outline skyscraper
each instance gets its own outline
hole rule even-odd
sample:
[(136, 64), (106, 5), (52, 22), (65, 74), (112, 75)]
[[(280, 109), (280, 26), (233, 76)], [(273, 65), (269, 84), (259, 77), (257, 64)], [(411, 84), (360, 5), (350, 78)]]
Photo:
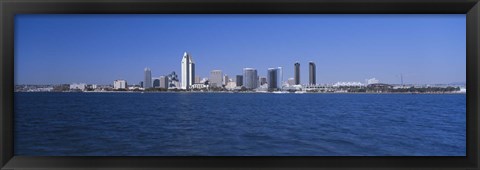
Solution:
[(236, 85), (239, 86), (243, 86), (243, 75), (236, 75)]
[(278, 88), (282, 88), (283, 82), (284, 82), (283, 77), (283, 68), (281, 67), (276, 68), (278, 69), (278, 75), (279, 73), (278, 77), (279, 75), (277, 86)]
[(168, 77), (164, 76), (160, 76), (159, 80), (160, 78), (160, 84), (159, 82), (160, 86), (158, 87), (166, 89), (168, 88)]
[(144, 69), (144, 82), (143, 86), (145, 89), (152, 88), (152, 80), (150, 67), (149, 69), (148, 67)]
[(222, 76), (223, 74), (221, 70), (213, 70), (210, 72), (209, 85), (212, 87), (222, 87)]
[(309, 64), (309, 84), (312, 85), (316, 85), (316, 66), (314, 62), (312, 61), (310, 61)]
[(271, 90), (275, 90), (279, 88), (278, 86), (279, 74), (279, 69), (277, 68), (269, 68), (267, 73), (268, 89)]
[(226, 73), (223, 77), (222, 83), (224, 83), (222, 84), (226, 86), (228, 84), (229, 80), (229, 78), (227, 74)]
[(185, 52), (182, 59), (181, 66), (181, 87), (182, 89), (186, 89), (188, 90), (193, 83), (194, 85), (195, 79), (195, 64), (191, 56), (186, 52)]
[(243, 71), (243, 79), (244, 87), (246, 87), (248, 89), (253, 89), (257, 88), (259, 83), (258, 82), (258, 77), (257, 70), (253, 68), (244, 68)]
[(295, 84), (298, 85), (300, 84), (300, 63), (298, 62), (297, 61), (294, 65), (294, 72)]

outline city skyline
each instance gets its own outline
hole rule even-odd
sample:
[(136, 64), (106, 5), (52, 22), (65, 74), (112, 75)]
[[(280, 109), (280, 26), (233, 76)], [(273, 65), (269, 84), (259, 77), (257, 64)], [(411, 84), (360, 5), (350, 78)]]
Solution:
[[(15, 72), (16, 84), (51, 84), (74, 83), (108, 84), (117, 79), (126, 79), (131, 85), (143, 80), (141, 70), (147, 67), (151, 68), (151, 77), (156, 78), (166, 75), (174, 71), (181, 75), (179, 59), (185, 50), (195, 58), (195, 76), (209, 77), (210, 71), (218, 69), (233, 78), (237, 75), (242, 75), (242, 69), (251, 67), (256, 69), (259, 77), (267, 77), (267, 69), (273, 66), (283, 67), (283, 81), (293, 77), (294, 64), (297, 60), (300, 64), (300, 76), (301, 84), (307, 84), (309, 80), (309, 61), (314, 61), (317, 84), (334, 83), (340, 81), (355, 81), (362, 82), (366, 79), (374, 77), (386, 83), (400, 84), (402, 78), (405, 84), (411, 83), (422, 84), (465, 82), (465, 34), (464, 15), (397, 15), (302, 15), (298, 16), (274, 15), (221, 15), (217, 16), (189, 15), (184, 16), (172, 15), (116, 15), (102, 16), (98, 19), (105, 22), (94, 21), (97, 17), (81, 15), (71, 16), (59, 15), (37, 16), (21, 15), (16, 18), (19, 22), (16, 26), (16, 41)], [(105, 35), (98, 35), (105, 32), (105, 28), (110, 28), (123, 22), (137, 23), (141, 21), (152, 21), (151, 25), (160, 24), (165, 32), (175, 32), (174, 28), (179, 28), (185, 24), (179, 20), (192, 22), (192, 30), (184, 29), (180, 31), (186, 34), (164, 38), (163, 46), (158, 47), (160, 42), (155, 41), (156, 36), (149, 38), (144, 33), (134, 40), (143, 45), (133, 46), (120, 50), (111, 50), (115, 47), (124, 47), (131, 44), (127, 41), (121, 43), (105, 39), (117, 36), (133, 37), (119, 33), (125, 32), (137, 33), (144, 28), (127, 27), (113, 30)], [(227, 26), (216, 26), (214, 20), (239, 26), (238, 21), (248, 22), (242, 26), (252, 26), (249, 36), (234, 36), (232, 32), (246, 32)], [(65, 38), (59, 36), (80, 31), (80, 35), (89, 35), (80, 42), (70, 42), (69, 39), (82, 38), (71, 34)], [(88, 31), (83, 32), (68, 25), (71, 21), (77, 26), (88, 27)], [(94, 46), (105, 47), (106, 42), (117, 44), (105, 49), (88, 46), (87, 42)], [(85, 39), (94, 35), (99, 36), (100, 42), (96, 43)], [(332, 32), (334, 28), (339, 28), (343, 31), (334, 32), (335, 36), (324, 36), (325, 32)], [(395, 29), (386, 24), (397, 22), (401, 21), (401, 27)], [(300, 27), (273, 28), (275, 26), (284, 26), (295, 23)], [(356, 24), (360, 26), (357, 30), (341, 27)], [(371, 33), (370, 39), (361, 39), (363, 33)], [(401, 32), (408, 35), (404, 38), (391, 34)], [(293, 31), (297, 34), (301, 34), (299, 39), (287, 31)], [(206, 36), (199, 33), (208, 33), (212, 41), (207, 41)], [(169, 27), (159, 21), (164, 21), (177, 27)], [(373, 25), (383, 29), (367, 30)], [(175, 44), (184, 42), (184, 46), (175, 46), (168, 43)], [(265, 30), (256, 31), (256, 27), (265, 27)], [(96, 52), (89, 52), (85, 49), (95, 48)], [(382, 38), (387, 45), (379, 46)], [(297, 30), (307, 30), (307, 34), (302, 34)], [(269, 35), (260, 35), (268, 31), (273, 32)], [(39, 40), (46, 40), (45, 44), (39, 44)], [(350, 41), (342, 41), (346, 38), (345, 31)], [(285, 39), (296, 43), (284, 43)], [(313, 23), (312, 28), (303, 27)], [(387, 51), (396, 47), (398, 51)], [(231, 32), (224, 30), (228, 28), (233, 29)], [(342, 48), (351, 47), (341, 51), (337, 51)], [(362, 44), (365, 40), (371, 44)], [(257, 47), (261, 43), (268, 44)], [(208, 30), (209, 27), (218, 29)], [(274, 38), (267, 41), (262, 39)]]

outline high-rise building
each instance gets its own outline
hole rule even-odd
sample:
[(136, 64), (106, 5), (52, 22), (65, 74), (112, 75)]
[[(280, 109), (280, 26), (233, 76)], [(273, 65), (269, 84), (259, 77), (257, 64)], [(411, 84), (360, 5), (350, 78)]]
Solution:
[(125, 89), (127, 88), (127, 84), (126, 80), (116, 80), (113, 82), (114, 88), (115, 89)]
[(160, 79), (159, 86), (161, 88), (167, 89), (168, 87), (168, 77), (164, 76), (160, 76), (159, 81)]
[(152, 88), (152, 80), (150, 67), (149, 69), (148, 67), (144, 69), (144, 87), (145, 89)]
[(312, 61), (310, 61), (309, 64), (309, 84), (312, 85), (316, 85), (316, 66), (314, 62)]
[(195, 64), (191, 56), (186, 52), (185, 52), (182, 59), (181, 64), (181, 87), (182, 89), (186, 89), (188, 90), (193, 83), (194, 85), (195, 79)]
[(295, 85), (299, 85), (300, 83), (300, 63), (298, 62), (297, 61), (294, 65), (294, 71)]
[(260, 85), (263, 85), (267, 83), (267, 78), (265, 77), (260, 77), (259, 79)]
[(140, 81), (139, 83), (140, 87), (144, 88), (143, 87), (143, 83), (144, 85), (143, 81)]
[(277, 86), (278, 88), (282, 88), (283, 82), (284, 84), (283, 75), (283, 68), (281, 67), (277, 67), (279, 74), (278, 72), (279, 76), (279, 80)]
[(236, 78), (236, 85), (239, 86), (243, 86), (243, 75), (237, 75)]
[(154, 80), (153, 78), (153, 87), (155, 88), (159, 88), (160, 86), (160, 79), (159, 78), (155, 78)]
[(258, 87), (259, 87), (257, 70), (253, 68), (244, 68), (243, 71), (243, 85), (248, 89), (254, 89)]
[(222, 76), (223, 74), (221, 70), (213, 70), (210, 72), (209, 85), (212, 87), (222, 87), (222, 82), (223, 84), (222, 79), (223, 79)]
[(279, 72), (280, 72), (278, 68), (269, 68), (267, 73), (268, 89), (271, 90), (275, 90), (279, 88), (278, 84), (279, 76)]
[(229, 80), (228, 76), (226, 73), (223, 77), (222, 84), (226, 86), (228, 84)]

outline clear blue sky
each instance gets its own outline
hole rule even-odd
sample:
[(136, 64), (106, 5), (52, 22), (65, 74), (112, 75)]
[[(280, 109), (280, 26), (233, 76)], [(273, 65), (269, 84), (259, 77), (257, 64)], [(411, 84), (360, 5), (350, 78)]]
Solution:
[(79, 83), (110, 84), (116, 79), (125, 79), (131, 84), (136, 84), (143, 79), (143, 69), (147, 66), (151, 68), (153, 77), (168, 74), (173, 71), (180, 75), (181, 59), (184, 51), (188, 51), (196, 63), (196, 73), (202, 77), (208, 77), (211, 70), (218, 69), (231, 76), (241, 74), (244, 67), (255, 67), (261, 76), (266, 76), (267, 68), (280, 66), (284, 67), (284, 80), (293, 76), (293, 64), (298, 60), (301, 64), (301, 82), (308, 83), (308, 61), (314, 61), (317, 66), (317, 83), (333, 83), (339, 81), (359, 81), (363, 83), (365, 79), (374, 77), (385, 83), (400, 83), (400, 74), (403, 74), (404, 82), (417, 84), (466, 82), (466, 24), (465, 15), (456, 15), (17, 15), (15, 23), (15, 84), (42, 84)]

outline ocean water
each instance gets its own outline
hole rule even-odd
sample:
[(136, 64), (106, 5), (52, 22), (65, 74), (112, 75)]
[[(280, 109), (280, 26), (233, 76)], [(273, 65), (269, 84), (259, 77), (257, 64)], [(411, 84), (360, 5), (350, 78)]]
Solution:
[(14, 150), (15, 155), (32, 156), (466, 156), (466, 95), (462, 94), (274, 94), (178, 93), (15, 93), (14, 116), (15, 125)]

